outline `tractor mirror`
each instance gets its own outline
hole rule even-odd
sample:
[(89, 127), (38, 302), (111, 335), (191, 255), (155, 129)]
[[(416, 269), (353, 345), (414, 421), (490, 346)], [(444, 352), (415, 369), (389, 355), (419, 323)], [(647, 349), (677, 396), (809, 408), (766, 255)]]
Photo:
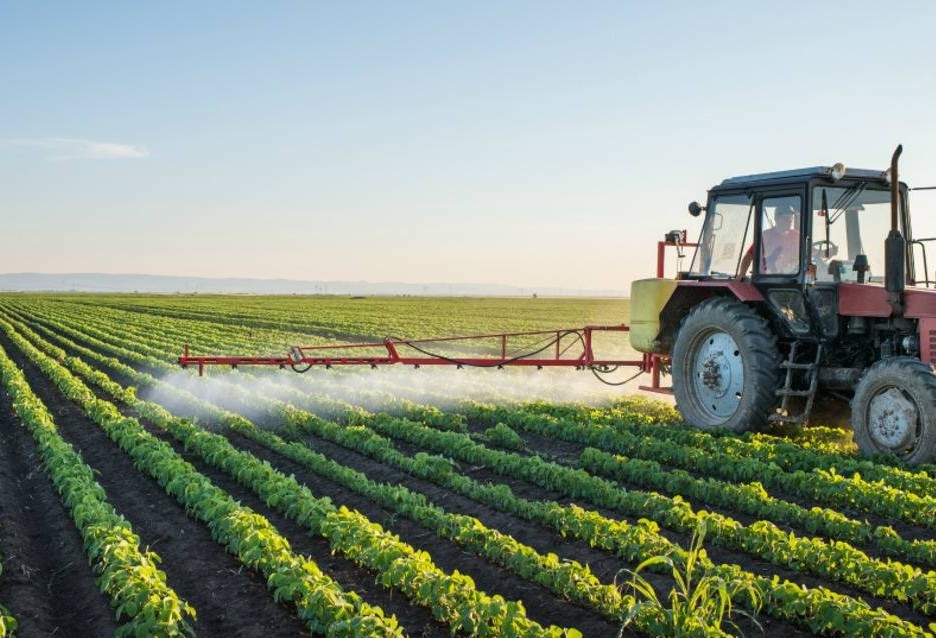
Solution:
[(688, 210), (691, 216), (698, 217), (705, 209), (696, 201), (692, 201), (688, 206)]

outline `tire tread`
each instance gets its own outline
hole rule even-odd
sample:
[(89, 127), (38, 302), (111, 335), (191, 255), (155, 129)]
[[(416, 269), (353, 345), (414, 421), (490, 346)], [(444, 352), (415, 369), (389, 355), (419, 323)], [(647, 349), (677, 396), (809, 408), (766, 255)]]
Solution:
[[(932, 365), (913, 357), (891, 357), (877, 362), (868, 369), (858, 384), (852, 402), (852, 414), (853, 440), (864, 455), (870, 456), (882, 454), (872, 441), (864, 419), (865, 405), (873, 396), (876, 384), (883, 382), (890, 383), (912, 392), (919, 390), (922, 395), (914, 398), (920, 406), (924, 429), (919, 447), (904, 460), (911, 465), (936, 461), (936, 375)], [(911, 387), (917, 383), (921, 384), (918, 388)]]
[(752, 374), (756, 380), (753, 386), (754, 398), (743, 408), (742, 413), (732, 417), (722, 426), (737, 432), (741, 432), (764, 423), (777, 402), (776, 391), (779, 385), (779, 369), (780, 357), (776, 337), (767, 321), (750, 307), (735, 299), (724, 297), (714, 297), (697, 304), (680, 323), (676, 336), (673, 354), (673, 385), (678, 409), (686, 420), (698, 427), (706, 428), (713, 427), (702, 422), (684, 391), (681, 372), (677, 367), (677, 355), (681, 354), (680, 335), (687, 326), (710, 321), (709, 317), (718, 317), (718, 326), (735, 327), (738, 346), (746, 348), (754, 364), (745, 369), (745, 387), (748, 387), (747, 377)]

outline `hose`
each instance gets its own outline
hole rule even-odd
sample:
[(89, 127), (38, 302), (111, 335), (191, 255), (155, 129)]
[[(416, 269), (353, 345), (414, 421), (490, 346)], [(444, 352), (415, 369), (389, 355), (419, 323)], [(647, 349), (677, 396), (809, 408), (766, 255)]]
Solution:
[[(543, 346), (494, 363), (486, 364), (473, 363), (446, 356), (423, 348), (412, 343), (392, 336), (385, 337), (385, 341), (392, 341), (400, 343), (428, 357), (436, 358), (461, 367), (490, 368), (500, 368), (505, 365), (540, 354), (558, 343), (566, 336), (575, 335), (584, 350), (585, 344), (581, 331), (573, 330), (568, 330), (540, 341), (549, 340)], [(602, 376), (616, 371), (619, 366), (612, 367), (591, 365), (587, 367), (601, 383), (611, 386), (623, 386), (644, 373), (642, 369), (624, 381), (616, 382), (607, 381)], [(298, 373), (304, 373), (312, 368), (314, 364), (308, 364), (304, 369), (299, 369), (296, 364), (290, 364), (291, 369)], [(568, 351), (575, 342), (575, 340), (561, 351), (560, 355)]]

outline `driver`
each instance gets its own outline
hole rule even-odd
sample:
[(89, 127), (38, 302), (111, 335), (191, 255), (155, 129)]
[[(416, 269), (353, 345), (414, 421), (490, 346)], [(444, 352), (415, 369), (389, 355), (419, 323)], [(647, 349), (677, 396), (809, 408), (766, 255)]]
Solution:
[[(798, 228), (799, 209), (787, 204), (775, 207), (775, 225), (763, 230), (761, 236), (762, 246), (761, 250), (762, 260), (760, 272), (764, 274), (788, 274), (797, 272), (799, 257), (800, 234)], [(754, 245), (752, 245), (743, 257), (739, 267), (739, 277), (745, 276), (750, 268), (754, 258)]]

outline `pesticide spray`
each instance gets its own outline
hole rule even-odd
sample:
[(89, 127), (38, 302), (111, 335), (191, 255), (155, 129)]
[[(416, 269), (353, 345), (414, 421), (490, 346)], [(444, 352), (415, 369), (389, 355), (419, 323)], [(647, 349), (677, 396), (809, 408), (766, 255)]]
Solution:
[(372, 412), (398, 413), (405, 402), (447, 411), (456, 410), (467, 401), (501, 405), (538, 401), (585, 404), (594, 407), (607, 405), (627, 394), (637, 391), (638, 380), (616, 388), (598, 383), (588, 371), (509, 369), (401, 368), (393, 367), (329, 370), (317, 368), (300, 375), (269, 369), (214, 369), (210, 375), (199, 377), (184, 371), (167, 373), (156, 387), (142, 391), (146, 398), (162, 405), (175, 414), (196, 419), (207, 425), (212, 421), (206, 411), (195, 406), (189, 397), (242, 415), (259, 425), (276, 428), (277, 410), (271, 407), (271, 403), (287, 404), (311, 411), (325, 418), (334, 418), (336, 409), (359, 408)]

